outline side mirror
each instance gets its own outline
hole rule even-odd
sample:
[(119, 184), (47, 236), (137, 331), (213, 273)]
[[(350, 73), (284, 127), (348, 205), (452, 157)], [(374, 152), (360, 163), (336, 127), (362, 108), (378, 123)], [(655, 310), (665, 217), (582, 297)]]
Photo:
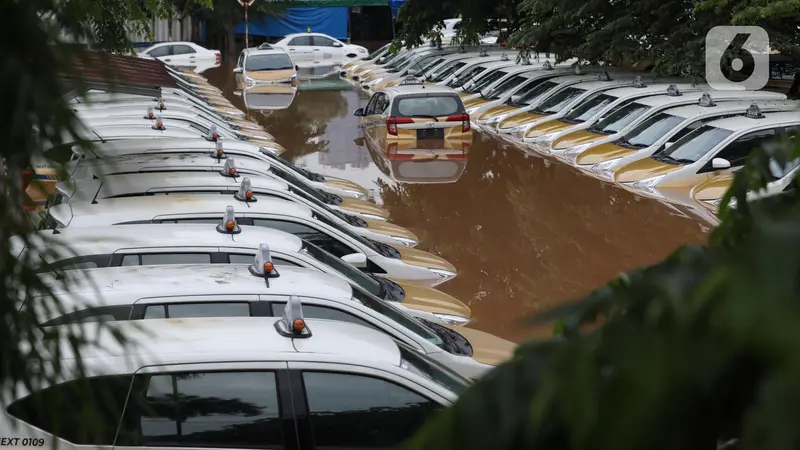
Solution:
[(415, 76), (415, 77), (419, 75), (419, 70), (417, 69), (409, 69), (408, 71), (408, 75)]
[(299, 70), (299, 65), (295, 65), (295, 70)]
[(359, 108), (354, 111), (353, 110), (353, 115), (357, 117), (363, 117), (364, 115), (364, 108)]
[(512, 103), (515, 103), (519, 101), (522, 97), (521, 95), (512, 95), (510, 99)]
[(664, 149), (671, 147), (674, 143), (675, 142), (666, 142), (664, 145)]
[(355, 145), (360, 147), (364, 146), (365, 143), (364, 138), (360, 137), (359, 137), (355, 139), (354, 140)]
[(333, 47), (339, 48), (343, 47), (343, 44), (339, 42), (334, 42), (333, 45)]
[(365, 268), (367, 265), (367, 258), (365, 254), (361, 253), (355, 253), (351, 254), (345, 255), (341, 257), (342, 260), (358, 268)]
[(242, 69), (241, 67), (237, 67), (232, 70), (233, 73), (242, 73)]
[(731, 167), (731, 163), (727, 160), (723, 158), (713, 158), (712, 161), (712, 168), (717, 169), (726, 169)]

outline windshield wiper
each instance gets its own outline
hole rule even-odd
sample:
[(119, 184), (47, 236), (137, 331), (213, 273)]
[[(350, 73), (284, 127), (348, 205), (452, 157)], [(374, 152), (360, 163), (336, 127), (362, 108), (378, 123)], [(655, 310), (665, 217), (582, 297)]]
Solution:
[(332, 205), (338, 206), (339, 205), (343, 202), (343, 200), (340, 196), (323, 191), (319, 189), (315, 189), (320, 193), (321, 193), (327, 204)]
[(598, 134), (607, 135), (613, 134), (613, 131), (606, 131), (602, 129), (592, 127), (587, 130), (590, 132)]
[(642, 149), (648, 147), (648, 145), (642, 144), (634, 144), (630, 142), (625, 139), (621, 139), (617, 141), (617, 145), (628, 148), (635, 149)]
[(367, 222), (362, 219), (358, 217), (343, 213), (339, 213), (344, 219), (347, 222), (351, 225), (362, 228), (367, 228), (368, 226)]
[(368, 238), (363, 238), (374, 246), (378, 253), (383, 256), (395, 259), (400, 259), (401, 255), (399, 251), (393, 247), (381, 242), (375, 241)]
[(569, 124), (576, 124), (585, 122), (583, 120), (567, 118), (568, 117), (564, 117), (560, 119), (562, 121)]

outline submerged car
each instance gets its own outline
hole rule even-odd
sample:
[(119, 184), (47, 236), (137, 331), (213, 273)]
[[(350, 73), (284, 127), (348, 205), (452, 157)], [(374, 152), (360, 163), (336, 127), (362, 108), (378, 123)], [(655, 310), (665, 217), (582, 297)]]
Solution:
[(240, 89), (260, 84), (283, 83), (294, 85), (298, 84), (297, 71), (298, 67), (284, 49), (270, 46), (266, 44), (254, 49), (247, 49), (242, 52), (233, 71), (235, 75), (237, 86)]

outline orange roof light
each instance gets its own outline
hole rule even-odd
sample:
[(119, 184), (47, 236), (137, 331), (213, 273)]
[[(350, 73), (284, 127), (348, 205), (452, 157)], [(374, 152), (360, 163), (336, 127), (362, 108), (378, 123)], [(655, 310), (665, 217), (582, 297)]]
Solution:
[(245, 194), (245, 196), (248, 200), (253, 198), (253, 192), (251, 191), (247, 191)]
[(235, 222), (236, 221), (230, 220), (226, 222), (226, 228), (228, 231), (232, 231), (235, 227)]
[(305, 323), (303, 319), (295, 319), (293, 322), (293, 331), (297, 333), (298, 333), (302, 332), (305, 328)]
[(229, 175), (231, 175), (232, 176), (237, 174), (237, 172), (236, 168), (230, 168), (228, 171)]
[(268, 261), (263, 264), (264, 272), (270, 274), (268, 273), (272, 273), (274, 269), (274, 267), (273, 263)]

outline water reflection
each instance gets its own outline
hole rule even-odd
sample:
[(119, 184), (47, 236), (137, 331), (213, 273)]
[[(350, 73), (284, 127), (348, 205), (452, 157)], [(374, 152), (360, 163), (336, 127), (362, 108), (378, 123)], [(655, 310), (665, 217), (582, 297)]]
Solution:
[(294, 86), (286, 84), (269, 84), (267, 85), (258, 85), (239, 91), (235, 91), (234, 94), (242, 98), (244, 102), (245, 108), (249, 111), (274, 111), (289, 108), (293, 102), (298, 89)]
[(353, 141), (359, 147), (366, 146), (374, 162), (383, 174), (399, 182), (421, 184), (454, 183), (459, 179), (466, 169), (471, 142), (451, 139), (441, 141), (435, 140), (423, 140), (408, 142), (401, 141), (386, 144), (385, 148), (378, 148), (368, 140), (360, 137)]
[(658, 201), (637, 198), (614, 186), (583, 175), (572, 167), (529, 156), (514, 147), (506, 149), (494, 138), (477, 132), (467, 152), (469, 161), (449, 183), (407, 183), (388, 157), (389, 149), (372, 151), (354, 142), (359, 136), (358, 119), (349, 112), (366, 105), (368, 98), (360, 90), (310, 91), (299, 90), (291, 107), (258, 119), (287, 149), (285, 156), (296, 164), (324, 174), (347, 178), (373, 191), (376, 202), (390, 211), (392, 222), (409, 229), (421, 238), (420, 248), (446, 258), (458, 268), (459, 276), (439, 288), (470, 305), (476, 319), (470, 326), (513, 340), (548, 333), (550, 329), (532, 330), (518, 319), (587, 293), (624, 271), (660, 260), (682, 244), (705, 241), (705, 230), (695, 221), (670, 214)]

